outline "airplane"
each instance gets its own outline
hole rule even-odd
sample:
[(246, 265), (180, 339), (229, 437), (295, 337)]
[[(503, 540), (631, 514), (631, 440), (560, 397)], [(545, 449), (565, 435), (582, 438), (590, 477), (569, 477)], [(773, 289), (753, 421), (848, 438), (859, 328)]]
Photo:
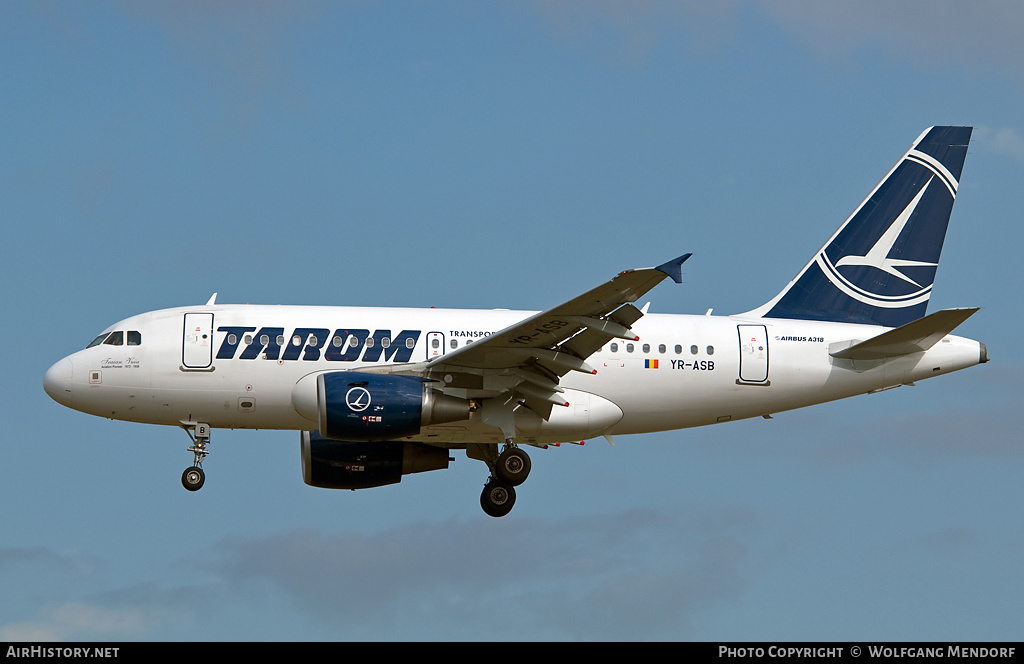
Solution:
[(299, 431), (303, 482), (321, 488), (358, 489), (398, 483), (405, 474), (447, 469), (454, 449), (486, 464), (489, 473), (479, 501), (485, 513), (498, 518), (509, 513), (533, 463), (523, 447), (541, 448), (599, 438), (687, 428), (758, 417), (866, 393), (876, 393), (989, 361), (985, 344), (950, 334), (978, 308), (948, 309), (925, 315), (971, 134), (972, 127), (937, 126), (925, 130), (872, 191), (785, 288), (765, 304), (749, 312), (726, 316), (656, 314), (633, 304), (666, 278), (679, 283), (688, 253), (655, 267), (628, 270), (576, 297), (544, 311), (238, 305), (216, 303), (216, 292), (205, 305), (159, 310), (127, 318), (107, 328), (85, 348), (56, 362), (45, 374), (43, 388), (58, 404), (106, 418), (180, 427), (189, 435), (194, 461), (182, 474), (182, 486), (193, 492), (203, 487), (211, 429), (282, 429)]

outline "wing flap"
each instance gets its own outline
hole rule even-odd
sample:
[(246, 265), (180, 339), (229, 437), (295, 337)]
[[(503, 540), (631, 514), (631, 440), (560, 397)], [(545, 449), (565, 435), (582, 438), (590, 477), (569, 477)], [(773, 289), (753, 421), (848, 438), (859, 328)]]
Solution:
[[(632, 304), (627, 303), (617, 309), (603, 320), (608, 325), (601, 326), (593, 325), (586, 328), (562, 344), (562, 348), (578, 357), (587, 358), (613, 338), (623, 338), (631, 341), (640, 339), (632, 331), (630, 326), (644, 314)], [(621, 331), (623, 334), (612, 334), (612, 330)]]

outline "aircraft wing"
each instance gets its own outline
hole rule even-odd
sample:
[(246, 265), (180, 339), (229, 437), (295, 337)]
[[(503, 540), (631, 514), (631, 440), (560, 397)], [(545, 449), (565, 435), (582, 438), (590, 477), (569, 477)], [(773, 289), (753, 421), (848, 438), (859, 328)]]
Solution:
[(535, 315), (485, 338), (431, 361), (428, 369), (445, 365), (482, 369), (506, 368), (530, 361), (538, 362), (551, 372), (562, 375), (572, 370), (594, 373), (583, 361), (611, 338), (638, 339), (628, 327), (643, 315), (631, 304), (670, 275), (677, 283), (681, 282), (681, 264), (692, 255), (687, 254), (657, 267), (624, 271), (610, 280), (564, 303)]
[(496, 333), (425, 363), (391, 367), (392, 372), (413, 373), (440, 381), (444, 390), (462, 389), (470, 396), (488, 397), (511, 391), (525, 404), (546, 419), (550, 416), (551, 405), (568, 405), (560, 395), (559, 379), (570, 371), (597, 373), (586, 362), (587, 358), (613, 338), (638, 339), (629, 327), (644, 314), (631, 304), (667, 277), (681, 284), (681, 264), (692, 255), (688, 253), (656, 267), (624, 271), (608, 281), (566, 302), (516, 323)]

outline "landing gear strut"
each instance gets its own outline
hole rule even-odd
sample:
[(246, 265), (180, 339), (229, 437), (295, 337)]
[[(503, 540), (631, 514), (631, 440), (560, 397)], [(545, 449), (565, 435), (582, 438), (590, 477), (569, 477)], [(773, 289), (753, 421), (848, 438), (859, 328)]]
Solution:
[(491, 472), (480, 498), (481, 507), (486, 514), (493, 517), (501, 517), (507, 515), (515, 504), (516, 496), (515, 488), (526, 480), (531, 468), (531, 462), (529, 456), (515, 445), (510, 438), (499, 455), (495, 446), (491, 447), (492, 451), (485, 455), (472, 455), (486, 462)]
[(198, 491), (203, 485), (205, 481), (205, 474), (201, 467), (204, 458), (209, 453), (208, 448), (210, 436), (210, 429), (208, 424), (198, 423), (194, 425), (195, 432), (194, 437), (188, 425), (182, 425), (194, 443), (187, 450), (194, 453), (194, 465), (183, 472), (181, 480), (184, 488), (190, 491)]

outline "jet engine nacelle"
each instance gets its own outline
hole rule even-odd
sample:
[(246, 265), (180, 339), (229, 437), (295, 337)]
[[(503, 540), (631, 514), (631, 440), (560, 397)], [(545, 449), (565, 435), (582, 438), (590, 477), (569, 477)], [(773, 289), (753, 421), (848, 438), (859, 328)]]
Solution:
[(318, 423), (320, 435), (324, 438), (341, 441), (364, 442), (388, 441), (418, 435), (422, 426), (468, 419), (470, 410), (469, 401), (444, 394), (430, 387), (430, 381), (417, 377), (400, 375), (337, 371), (307, 376), (295, 386), (292, 400), (297, 411), (305, 417)]
[(444, 469), (448, 468), (449, 458), (448, 450), (417, 443), (394, 441), (372, 442), (355, 442), (331, 440), (322, 437), (319, 432), (301, 431), (301, 453), (303, 480), (308, 485), (321, 488), (340, 489), (360, 489), (399, 483), (403, 474)]

